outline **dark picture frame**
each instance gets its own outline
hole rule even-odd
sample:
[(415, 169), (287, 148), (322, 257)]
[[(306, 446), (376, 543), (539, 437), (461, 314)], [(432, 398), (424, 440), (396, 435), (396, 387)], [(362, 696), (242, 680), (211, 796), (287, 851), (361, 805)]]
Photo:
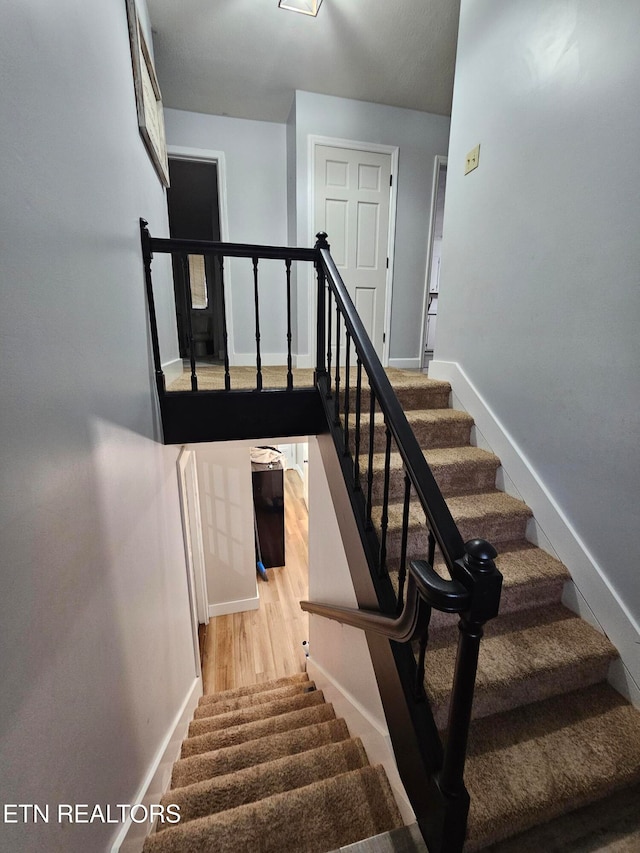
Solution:
[(169, 175), (162, 98), (153, 62), (139, 19), (134, 0), (126, 0), (126, 4), (136, 104), (139, 130), (159, 178), (165, 187), (169, 187)]

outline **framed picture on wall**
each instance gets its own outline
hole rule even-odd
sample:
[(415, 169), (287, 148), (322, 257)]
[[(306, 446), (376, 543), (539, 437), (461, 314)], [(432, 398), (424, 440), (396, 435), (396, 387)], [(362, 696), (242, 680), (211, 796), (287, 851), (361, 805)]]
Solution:
[(139, 130), (160, 179), (165, 187), (169, 187), (169, 178), (162, 99), (153, 63), (144, 34), (141, 28), (134, 0), (126, 0), (136, 104)]

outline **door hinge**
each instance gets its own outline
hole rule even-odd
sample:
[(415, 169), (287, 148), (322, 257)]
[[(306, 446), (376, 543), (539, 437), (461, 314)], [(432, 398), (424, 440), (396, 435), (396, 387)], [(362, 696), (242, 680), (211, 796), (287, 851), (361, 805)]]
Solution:
[(393, 176), (394, 175), (390, 174), (389, 187), (393, 186)]
[(386, 263), (386, 267), (388, 270), (389, 266), (389, 259), (387, 256)]
[(386, 341), (386, 333), (383, 333), (383, 343), (387, 342)]

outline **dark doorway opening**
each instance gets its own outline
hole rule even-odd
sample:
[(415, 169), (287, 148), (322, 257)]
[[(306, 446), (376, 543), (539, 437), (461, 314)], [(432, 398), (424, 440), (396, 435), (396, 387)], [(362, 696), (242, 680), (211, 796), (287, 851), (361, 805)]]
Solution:
[[(174, 158), (169, 158), (170, 187), (167, 192), (170, 233), (171, 238), (186, 238), (217, 241), (221, 240), (217, 166), (215, 162), (196, 161)], [(191, 299), (191, 319), (195, 356), (199, 360), (215, 362), (223, 358), (223, 331), (222, 298), (219, 268), (212, 257), (189, 255), (187, 259), (189, 272)], [(191, 356), (187, 317), (188, 305), (184, 267), (179, 258), (173, 258), (174, 289), (180, 356), (187, 359)]]

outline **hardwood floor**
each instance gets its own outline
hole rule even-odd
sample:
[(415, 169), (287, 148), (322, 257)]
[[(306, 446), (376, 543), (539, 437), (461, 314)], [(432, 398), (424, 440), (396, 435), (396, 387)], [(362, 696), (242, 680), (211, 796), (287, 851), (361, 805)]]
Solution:
[(286, 566), (267, 570), (268, 582), (258, 581), (260, 606), (258, 610), (211, 618), (208, 627), (202, 664), (204, 693), (212, 693), (305, 671), (305, 657), (302, 642), (308, 638), (308, 615), (300, 610), (299, 601), (308, 598), (308, 515), (302, 494), (302, 482), (296, 471), (285, 471), (285, 552)]

